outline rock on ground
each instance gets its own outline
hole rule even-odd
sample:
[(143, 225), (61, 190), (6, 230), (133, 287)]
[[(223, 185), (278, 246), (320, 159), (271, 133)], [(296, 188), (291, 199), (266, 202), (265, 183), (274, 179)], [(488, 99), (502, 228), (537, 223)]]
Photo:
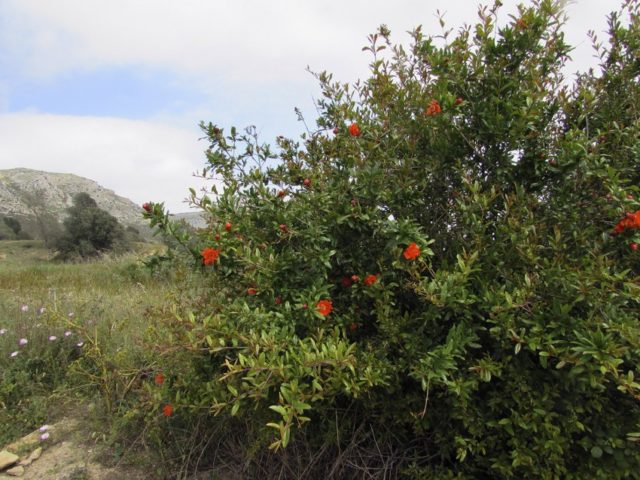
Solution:
[(13, 465), (19, 460), (18, 456), (6, 450), (2, 450), (0, 453), (0, 470), (3, 470)]
[[(152, 472), (139, 470), (134, 468), (121, 466), (107, 467), (96, 460), (97, 452), (93, 443), (83, 442), (83, 434), (79, 428), (80, 422), (76, 419), (64, 419), (52, 425), (47, 430), (49, 437), (44, 441), (40, 440), (41, 432), (36, 431), (11, 444), (6, 446), (0, 454), (0, 462), (5, 461), (4, 471), (0, 475), (0, 480), (20, 478), (26, 480), (149, 480), (156, 478)], [(12, 471), (7, 470), (9, 466), (14, 466)]]

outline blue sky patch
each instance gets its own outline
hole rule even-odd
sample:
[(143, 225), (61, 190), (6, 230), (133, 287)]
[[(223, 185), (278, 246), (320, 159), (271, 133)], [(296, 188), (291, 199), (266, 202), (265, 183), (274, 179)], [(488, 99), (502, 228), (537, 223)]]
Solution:
[(65, 115), (82, 115), (120, 117), (135, 119), (145, 118), (158, 113), (178, 113), (206, 102), (205, 96), (196, 90), (183, 87), (175, 77), (165, 73), (154, 71), (141, 72), (138, 67), (129, 68), (112, 68), (86, 72), (66, 74), (47, 81), (28, 80), (19, 83), (10, 81), (8, 96), (8, 112), (18, 112), (28, 110)]

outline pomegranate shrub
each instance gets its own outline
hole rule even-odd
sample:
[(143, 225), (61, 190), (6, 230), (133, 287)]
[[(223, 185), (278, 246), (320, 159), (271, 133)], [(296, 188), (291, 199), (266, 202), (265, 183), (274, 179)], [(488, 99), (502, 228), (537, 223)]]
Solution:
[(138, 399), (156, 413), (156, 428), (166, 432), (204, 421), (212, 430), (197, 431), (202, 437), (225, 425), (246, 435), (235, 451), (251, 461), (279, 458), (306, 443), (325, 459), (310, 470), (289, 470), (288, 475), (374, 478), (381, 475), (423, 478), (639, 478), (640, 386), (635, 380), (640, 359), (638, 231), (640, 138), (638, 68), (640, 37), (637, 0), (609, 18), (609, 43), (597, 46), (601, 67), (566, 81), (561, 72), (571, 48), (564, 43), (559, 2), (537, 0), (500, 27), (495, 22), (497, 7), (481, 9), (478, 24), (436, 40), (415, 29), (409, 47), (393, 45), (386, 26), (369, 37), (370, 78), (353, 84), (338, 83), (327, 73), (316, 74), (322, 91), (316, 129), (297, 140), (279, 137), (275, 147), (260, 143), (251, 127), (244, 132), (202, 123), (208, 144), (204, 173), (223, 186), (208, 196), (191, 196), (207, 217), (208, 227), (194, 232), (171, 222), (161, 203), (148, 204), (144, 215), (176, 244), (173, 265), (191, 265), (195, 276), (188, 294), (177, 300), (172, 315), (161, 315), (148, 347), (158, 353), (162, 385), (148, 385)]

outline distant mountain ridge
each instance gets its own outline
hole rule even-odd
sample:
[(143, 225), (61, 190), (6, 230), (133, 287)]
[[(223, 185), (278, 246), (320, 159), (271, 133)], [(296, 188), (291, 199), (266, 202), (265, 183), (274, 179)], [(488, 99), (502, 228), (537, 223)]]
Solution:
[(141, 215), (142, 211), (140, 206), (91, 180), (72, 174), (47, 172), (22, 168), (0, 170), (0, 216), (8, 216), (20, 218), (29, 218), (32, 214), (26, 196), (36, 194), (46, 205), (48, 213), (61, 220), (65, 215), (66, 209), (72, 205), (73, 196), (78, 193), (85, 192), (95, 200), (99, 207), (107, 211), (126, 226), (140, 227), (146, 224)]
[[(71, 174), (50, 172), (21, 168), (0, 170), (0, 217), (8, 217), (15, 218), (22, 222), (24, 230), (36, 237), (41, 237), (35, 225), (33, 211), (29, 204), (35, 200), (29, 196), (35, 196), (38, 204), (59, 223), (65, 218), (67, 208), (71, 206), (74, 195), (83, 192), (89, 194), (96, 202), (99, 208), (107, 211), (126, 227), (133, 227), (149, 240), (153, 235), (147, 221), (143, 219), (141, 206), (109, 189), (103, 187), (93, 180)], [(195, 228), (206, 228), (206, 221), (202, 212), (193, 211), (171, 215), (172, 219), (185, 222)], [(0, 230), (7, 230), (0, 220)]]
[(207, 222), (203, 212), (199, 212), (189, 212), (173, 214), (169, 214), (171, 219), (177, 221), (184, 221), (189, 225), (195, 228), (206, 228)]

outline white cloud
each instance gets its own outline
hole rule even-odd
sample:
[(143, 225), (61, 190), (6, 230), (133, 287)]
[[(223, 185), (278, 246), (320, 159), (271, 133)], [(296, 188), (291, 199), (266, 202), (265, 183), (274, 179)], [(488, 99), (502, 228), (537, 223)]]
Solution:
[[(305, 69), (308, 64), (314, 70), (330, 70), (346, 81), (364, 76), (369, 58), (359, 50), (366, 42), (366, 36), (383, 23), (390, 25), (396, 40), (406, 41), (405, 32), (422, 23), (426, 33), (440, 33), (435, 11), (445, 12), (448, 26), (458, 28), (465, 22), (475, 22), (478, 2), (471, 0), (403, 0), (399, 1), (365, 0), (310, 2), (286, 0), (257, 1), (241, 0), (186, 0), (179, 2), (152, 0), (62, 0), (54, 2), (46, 0), (6, 0), (4, 16), (10, 16), (1, 38), (25, 61), (23, 66), (30, 75), (46, 77), (77, 69), (91, 69), (104, 66), (142, 65), (166, 68), (187, 78), (198, 78), (202, 88), (213, 78), (253, 85), (268, 81), (309, 82)], [(605, 14), (620, 5), (623, 1), (579, 0), (569, 5), (567, 11), (571, 17), (567, 32), (570, 42), (582, 44), (578, 57), (580, 61), (591, 58), (585, 36), (589, 28), (603, 30)], [(506, 0), (499, 17), (507, 21), (507, 14), (516, 12), (516, 0)]]
[(158, 123), (110, 118), (65, 116), (41, 114), (0, 114), (0, 169), (13, 168), (25, 168), (75, 174), (89, 178), (125, 197), (141, 204), (146, 201), (165, 201), (166, 206), (173, 212), (188, 211), (188, 206), (181, 201), (188, 195), (188, 187), (200, 188), (203, 184), (200, 180), (191, 176), (193, 172), (201, 170), (204, 165), (204, 155), (205, 143), (197, 141), (198, 133), (196, 129), (191, 131), (168, 126)]

